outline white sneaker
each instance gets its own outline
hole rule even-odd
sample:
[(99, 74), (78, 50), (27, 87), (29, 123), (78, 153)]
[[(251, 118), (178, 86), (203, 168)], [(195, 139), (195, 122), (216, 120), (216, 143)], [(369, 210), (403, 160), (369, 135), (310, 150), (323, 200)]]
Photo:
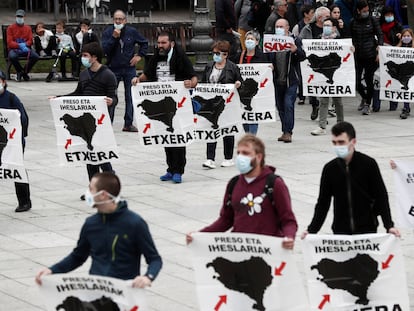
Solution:
[(216, 167), (215, 162), (212, 160), (209, 159), (205, 161), (202, 165), (203, 167), (211, 169), (215, 169)]
[(316, 136), (320, 135), (324, 135), (326, 134), (326, 130), (320, 127), (318, 127), (318, 128), (312, 131), (311, 132), (312, 135)]
[(234, 166), (234, 161), (231, 159), (227, 159), (225, 160), (221, 163), (221, 167), (229, 167)]

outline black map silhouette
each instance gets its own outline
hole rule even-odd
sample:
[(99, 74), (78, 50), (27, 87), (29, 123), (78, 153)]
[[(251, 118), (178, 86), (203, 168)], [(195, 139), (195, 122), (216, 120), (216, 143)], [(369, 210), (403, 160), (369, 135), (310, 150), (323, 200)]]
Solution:
[(70, 296), (65, 298), (65, 299), (60, 305), (56, 306), (56, 311), (62, 310), (69, 311), (120, 311), (118, 305), (110, 298), (103, 296), (101, 298), (88, 302), (80, 300), (78, 297)]
[(177, 105), (173, 98), (168, 96), (163, 99), (157, 102), (152, 101), (147, 99), (136, 107), (142, 107), (144, 111), (143, 113), (150, 119), (160, 121), (169, 127), (166, 130), (170, 132), (174, 132), (173, 123), (173, 119), (177, 110)]
[(206, 265), (206, 267), (213, 267), (218, 276), (215, 276), (225, 287), (245, 294), (255, 301), (253, 309), (264, 311), (263, 298), (265, 291), (272, 283), (272, 278), (271, 267), (260, 257), (252, 257), (250, 259), (239, 262), (233, 262), (221, 257), (217, 257), (211, 262)]
[(387, 71), (389, 75), (393, 78), (397, 80), (403, 85), (400, 89), (408, 90), (408, 83), (411, 78), (414, 74), (414, 62), (412, 61), (408, 61), (404, 63), (398, 64), (392, 61), (387, 62), (383, 64), (387, 67)]
[(307, 58), (313, 71), (323, 74), (324, 76), (328, 78), (327, 83), (333, 84), (333, 76), (335, 72), (341, 65), (341, 57), (336, 53), (331, 53), (324, 56), (320, 56), (313, 54), (309, 55)]
[(81, 137), (87, 144), (87, 148), (92, 151), (94, 148), (91, 143), (94, 133), (95, 135), (97, 125), (96, 124), (96, 120), (91, 113), (88, 112), (78, 117), (74, 117), (68, 114), (63, 115), (60, 119), (60, 121), (64, 120), (65, 127), (71, 135)]
[(223, 97), (217, 95), (214, 98), (206, 99), (198, 95), (193, 97), (192, 101), (194, 106), (195, 105), (199, 107), (195, 113), (203, 117), (208, 120), (212, 124), (212, 128), (215, 129), (219, 128), (218, 120), (225, 107), (225, 101)]
[(347, 291), (352, 295), (358, 297), (356, 301), (357, 304), (367, 305), (369, 301), (367, 297), (368, 288), (376, 279), (379, 274), (378, 267), (378, 263), (373, 258), (366, 254), (357, 254), (355, 257), (342, 262), (337, 262), (333, 260), (325, 258), (320, 261), (315, 265), (311, 266), (311, 269), (317, 269), (322, 278), (318, 278), (330, 288), (335, 289), (341, 289)]
[(3, 126), (0, 125), (0, 167), (2, 164), (2, 155), (3, 151), (6, 146), (8, 142), (8, 134), (6, 130)]
[(240, 100), (245, 107), (245, 110), (250, 111), (254, 110), (253, 109), (251, 105), (252, 97), (253, 97), (257, 94), (258, 90), (258, 82), (251, 78), (248, 78), (243, 81), (241, 85), (238, 89)]

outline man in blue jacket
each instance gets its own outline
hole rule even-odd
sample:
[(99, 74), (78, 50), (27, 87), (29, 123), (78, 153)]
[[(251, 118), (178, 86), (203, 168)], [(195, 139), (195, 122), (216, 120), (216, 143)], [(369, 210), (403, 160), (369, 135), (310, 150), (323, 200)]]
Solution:
[[(158, 274), (162, 266), (162, 260), (156, 249), (147, 224), (139, 215), (128, 209), (127, 202), (120, 199), (120, 193), (121, 187), (119, 178), (111, 172), (102, 172), (94, 175), (85, 194), (87, 204), (91, 207), (97, 208), (97, 213), (87, 218), (82, 228), (77, 245), (69, 255), (49, 268), (43, 268), (37, 274), (35, 280), (40, 286), (42, 276), (54, 273), (67, 273), (80, 266), (91, 256), (92, 262), (89, 274), (105, 276), (126, 280), (133, 280), (132, 286), (142, 288), (149, 286)], [(144, 255), (148, 266), (145, 275), (140, 274), (141, 255)]]
[[(113, 16), (114, 24), (106, 28), (102, 36), (102, 45), (107, 58), (107, 65), (115, 75), (118, 83), (123, 79), (125, 91), (125, 98), (126, 106), (124, 118), (124, 126), (122, 130), (128, 132), (136, 132), (138, 131), (136, 127), (132, 125), (133, 121), (133, 108), (131, 92), (131, 81), (136, 75), (136, 64), (146, 55), (148, 47), (148, 41), (133, 27), (126, 25), (127, 21), (125, 13), (120, 10), (115, 11)], [(139, 49), (135, 48), (139, 45)]]

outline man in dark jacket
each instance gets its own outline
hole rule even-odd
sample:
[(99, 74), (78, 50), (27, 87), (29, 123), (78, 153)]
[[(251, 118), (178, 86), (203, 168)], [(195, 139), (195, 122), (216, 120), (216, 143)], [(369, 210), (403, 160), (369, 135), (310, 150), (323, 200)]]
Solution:
[(356, 136), (354, 127), (349, 122), (340, 122), (332, 127), (332, 141), (337, 158), (333, 159), (324, 166), (321, 178), (319, 195), (312, 220), (306, 231), (302, 235), (303, 239), (307, 233), (317, 233), (323, 225), (330, 207), (332, 196), (334, 200), (334, 205), (332, 229), (334, 234), (355, 234), (376, 233), (378, 225), (378, 216), (381, 216), (386, 231), (400, 237), (399, 230), (395, 228), (392, 220), (387, 193), (378, 165), (374, 159), (355, 150)]
[[(124, 118), (124, 126), (122, 130), (128, 132), (138, 132), (137, 128), (133, 124), (133, 108), (131, 92), (131, 81), (136, 75), (136, 64), (146, 55), (148, 47), (148, 41), (133, 27), (126, 25), (127, 21), (125, 13), (120, 10), (116, 10), (113, 15), (114, 25), (107, 27), (103, 33), (102, 38), (102, 45), (107, 58), (107, 65), (114, 73), (117, 79), (118, 83), (123, 80), (125, 92), (125, 100), (126, 106)], [(138, 50), (136, 50), (136, 45), (140, 46)]]
[[(117, 176), (109, 172), (95, 174), (86, 193), (87, 198), (86, 202), (90, 207), (97, 208), (97, 213), (87, 218), (82, 228), (77, 245), (69, 255), (49, 268), (43, 268), (37, 274), (35, 280), (40, 286), (42, 276), (54, 273), (67, 273), (81, 266), (90, 255), (92, 259), (90, 274), (112, 277), (124, 280), (133, 280), (132, 286), (142, 288), (149, 286), (158, 274), (162, 266), (162, 260), (156, 249), (147, 224), (139, 215), (128, 209), (127, 202), (120, 199), (121, 184)], [(145, 275), (141, 275), (140, 267), (143, 254), (148, 265)]]
[(215, 0), (216, 34), (217, 40), (226, 40), (231, 44), (231, 48), (229, 58), (234, 60), (237, 53), (240, 48), (240, 41), (236, 39), (233, 33), (237, 30), (237, 24), (235, 12), (234, 4), (233, 0)]
[[(135, 77), (132, 81), (133, 85), (146, 81), (153, 82), (157, 81), (161, 82), (172, 81), (183, 81), (185, 88), (194, 88), (197, 84), (198, 80), (191, 62), (183, 50), (175, 44), (175, 39), (171, 33), (167, 32), (162, 32), (158, 35), (157, 42), (157, 48), (153, 57), (150, 58), (144, 69), (144, 71), (139, 77)], [(165, 147), (166, 161), (168, 166), (166, 174), (159, 177), (161, 181), (172, 181), (175, 183), (181, 183), (186, 161), (186, 147)]]

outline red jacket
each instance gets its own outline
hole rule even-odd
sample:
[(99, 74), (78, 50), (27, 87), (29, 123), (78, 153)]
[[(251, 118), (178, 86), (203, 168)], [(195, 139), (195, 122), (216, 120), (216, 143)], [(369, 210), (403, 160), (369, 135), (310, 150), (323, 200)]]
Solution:
[(8, 50), (14, 49), (18, 49), (19, 48), (18, 43), (18, 39), (24, 39), (27, 46), (29, 47), (31, 46), (33, 42), (33, 38), (32, 29), (31, 27), (27, 25), (23, 25), (21, 26), (16, 23), (13, 24), (7, 27), (7, 44)]
[(231, 206), (227, 206), (226, 203), (228, 198), (227, 189), (224, 198), (219, 218), (210, 225), (200, 230), (203, 232), (224, 232), (232, 228), (232, 232), (259, 234), (281, 237), (289, 237), (294, 238), (297, 230), (297, 224), (295, 216), (292, 210), (291, 201), (288, 189), (282, 178), (276, 178), (273, 190), (273, 197), (274, 205), (271, 204), (270, 200), (266, 197), (261, 201), (260, 197), (264, 191), (266, 180), (266, 175), (274, 173), (276, 168), (265, 166), (259, 176), (249, 184), (242, 174), (233, 188)]

